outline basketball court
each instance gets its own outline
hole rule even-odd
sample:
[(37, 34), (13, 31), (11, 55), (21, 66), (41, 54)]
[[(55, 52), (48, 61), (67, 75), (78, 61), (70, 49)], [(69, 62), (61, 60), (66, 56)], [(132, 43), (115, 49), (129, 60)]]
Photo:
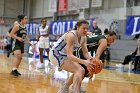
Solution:
[[(41, 69), (37, 70), (36, 67), (36, 66), (40, 64), (37, 63), (38, 59), (34, 60), (33, 58), (29, 58), (25, 57), (24, 58), (19, 68), (19, 73), (20, 71), (22, 75), (18, 77), (12, 77), (14, 76), (10, 75), (11, 65), (12, 56), (9, 58), (6, 57), (6, 55), (1, 53), (0, 56), (0, 63), (1, 61), (0, 68), (0, 93), (57, 93), (57, 92), (62, 84), (63, 84), (67, 77), (69, 77), (70, 73), (68, 73), (65, 71), (58, 72), (57, 68), (50, 69), (48, 66), (48, 62), (46, 58), (45, 63), (45, 69)], [(92, 80), (90, 80), (87, 78), (85, 78), (82, 84), (82, 86), (86, 91), (86, 93), (139, 93), (140, 89), (140, 75), (138, 74), (127, 72), (123, 72), (123, 70), (116, 68), (114, 64), (116, 63), (111, 63), (111, 68), (107, 67), (102, 70), (102, 72), (94, 76), (93, 76)]]
[[(102, 71), (98, 74), (94, 74), (92, 80), (86, 77), (82, 82), (82, 87), (86, 91), (80, 93), (140, 93), (140, 48), (140, 43), (136, 43), (140, 38), (140, 0), (0, 0), (0, 93), (57, 93), (61, 89), (67, 92), (66, 85), (63, 83), (70, 77), (71, 73), (63, 70), (59, 71), (60, 69), (49, 62), (47, 58), (48, 54), (41, 48), (53, 49), (52, 47), (56, 45), (55, 42), (64, 34), (74, 28), (78, 20), (85, 19), (89, 25), (85, 28), (92, 33), (91, 37), (102, 35), (107, 42), (111, 36), (104, 31), (108, 29), (108, 32), (114, 32), (116, 37), (112, 39), (112, 44), (107, 44), (105, 53), (104, 51), (104, 56), (105, 62), (104, 62)], [(24, 46), (20, 45), (20, 50), (24, 49), (24, 55), (22, 61), (20, 53), (15, 54), (15, 60), (13, 61), (14, 55), (9, 53), (12, 51), (11, 46), (13, 46), (11, 36), (17, 40), (22, 38), (22, 43)], [(139, 57), (137, 61), (132, 58), (129, 62), (127, 61), (124, 67), (118, 67), (115, 65), (122, 65), (126, 56), (134, 52), (135, 49), (137, 49), (135, 57)], [(13, 37), (18, 34), (16, 33), (18, 32), (10, 30), (16, 22), (20, 24), (17, 24), (23, 28), (16, 31), (22, 31), (24, 28), (24, 35)], [(99, 40), (95, 38), (95, 39), (91, 41), (98, 41), (94, 43), (92, 42), (93, 46), (97, 44), (96, 49), (100, 44)], [(24, 41), (26, 35), (30, 38), (29, 42)], [(71, 93), (73, 93), (73, 88), (72, 85), (69, 89)], [(94, 68), (95, 73), (99, 68), (98, 66)], [(95, 48), (92, 54), (95, 55), (101, 54), (99, 53), (95, 54)], [(45, 59), (40, 61), (39, 57), (43, 57)], [(73, 72), (80, 72), (76, 70), (79, 68), (75, 68)], [(74, 82), (75, 86), (75, 91), (80, 91), (76, 89), (77, 83), (76, 85)], [(81, 47), (77, 42), (77, 48)], [(78, 78), (76, 81), (74, 77), (73, 81), (78, 82)], [(134, 67), (135, 62), (137, 62), (137, 66)], [(82, 72), (85, 70), (79, 67)], [(61, 86), (65, 86), (65, 89), (62, 89)], [(60, 44), (61, 50), (64, 48)], [(31, 45), (35, 45), (34, 49), (30, 44)], [(16, 60), (20, 61), (16, 64)], [(18, 70), (20, 73), (14, 72)], [(63, 57), (58, 57), (62, 60)], [(79, 31), (78, 29), (73, 31)], [(82, 75), (81, 76), (78, 74), (81, 79)], [(81, 35), (79, 40), (80, 42)], [(44, 27), (46, 28), (44, 31)], [(72, 68), (75, 66), (71, 66)], [(42, 39), (39, 38), (42, 37)], [(63, 39), (66, 40), (66, 38)], [(42, 53), (42, 55), (39, 54)]]

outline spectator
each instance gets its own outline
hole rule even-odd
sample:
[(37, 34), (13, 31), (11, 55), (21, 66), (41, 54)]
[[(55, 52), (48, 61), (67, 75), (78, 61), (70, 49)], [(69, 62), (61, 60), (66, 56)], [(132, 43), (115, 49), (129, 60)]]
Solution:
[[(101, 30), (97, 25), (97, 21), (95, 20), (93, 20), (93, 24), (92, 22), (93, 27), (91, 31), (93, 33), (96, 35), (102, 35), (102, 31)], [(91, 50), (91, 55), (93, 58), (94, 53), (94, 49), (92, 52)]]
[(95, 35), (102, 35), (102, 31), (101, 30), (97, 25), (97, 21), (95, 20), (94, 19), (92, 25), (93, 23), (93, 27), (91, 31), (93, 33), (95, 33)]
[[(124, 63), (118, 64), (115, 65), (118, 67), (123, 67), (127, 64), (129, 64), (130, 60), (131, 62), (133, 58), (138, 58), (137, 56), (140, 56), (140, 50), (139, 52), (140, 48), (139, 50), (140, 46), (140, 39), (138, 39), (137, 42), (138, 46), (134, 52), (129, 55), (125, 56), (125, 58), (123, 62)], [(136, 60), (137, 60), (138, 59), (136, 59)], [(135, 65), (136, 65), (136, 64), (135, 63)], [(134, 67), (134, 69), (135, 69), (135, 68)]]

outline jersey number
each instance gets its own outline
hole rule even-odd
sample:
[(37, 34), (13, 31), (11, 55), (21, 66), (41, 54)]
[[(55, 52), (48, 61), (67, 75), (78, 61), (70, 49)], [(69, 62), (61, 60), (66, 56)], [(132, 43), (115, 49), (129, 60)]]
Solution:
[(99, 35), (91, 34), (86, 36), (90, 37), (89, 38), (97, 37)]

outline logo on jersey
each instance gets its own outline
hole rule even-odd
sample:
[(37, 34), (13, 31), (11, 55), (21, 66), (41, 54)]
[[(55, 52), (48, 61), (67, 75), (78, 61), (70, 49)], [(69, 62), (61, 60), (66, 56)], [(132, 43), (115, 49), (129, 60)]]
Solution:
[(96, 33), (91, 33), (93, 34), (86, 35), (90, 38), (96, 37), (99, 36), (94, 34)]
[(27, 34), (27, 31), (25, 30), (20, 30), (20, 33), (23, 34)]

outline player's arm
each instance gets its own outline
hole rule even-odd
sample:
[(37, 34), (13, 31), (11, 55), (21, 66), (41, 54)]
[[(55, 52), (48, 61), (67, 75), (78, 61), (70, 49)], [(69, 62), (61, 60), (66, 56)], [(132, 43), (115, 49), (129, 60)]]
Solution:
[(107, 46), (107, 40), (105, 39), (100, 39), (98, 43), (99, 45), (96, 52), (95, 57), (95, 58), (99, 59), (100, 57), (100, 56)]
[(92, 57), (88, 52), (86, 41), (86, 38), (84, 44), (83, 42), (81, 46), (82, 48), (83, 54), (86, 59), (91, 59)]
[(31, 41), (30, 43), (30, 39), (26, 34), (26, 39), (28, 43), (32, 46)]
[(10, 34), (12, 38), (16, 39), (21, 42), (23, 42), (23, 40), (20, 36), (19, 38), (15, 33), (19, 30), (19, 25), (14, 25), (14, 26)]
[(49, 36), (50, 32), (50, 27), (48, 27), (48, 30), (46, 36)]
[(40, 37), (39, 28), (38, 26), (36, 32), (37, 32), (36, 37), (36, 38), (38, 41)]
[[(67, 42), (66, 46), (67, 56), (70, 61), (80, 63), (86, 65), (84, 66), (89, 66), (89, 62), (86, 61), (88, 60), (83, 60), (73, 55), (73, 51), (75, 39), (75, 37), (73, 33), (68, 33), (66, 36), (66, 44)], [(92, 68), (91, 65), (90, 68)]]
[(6, 35), (9, 37), (11, 37), (10, 33), (8, 31)]

